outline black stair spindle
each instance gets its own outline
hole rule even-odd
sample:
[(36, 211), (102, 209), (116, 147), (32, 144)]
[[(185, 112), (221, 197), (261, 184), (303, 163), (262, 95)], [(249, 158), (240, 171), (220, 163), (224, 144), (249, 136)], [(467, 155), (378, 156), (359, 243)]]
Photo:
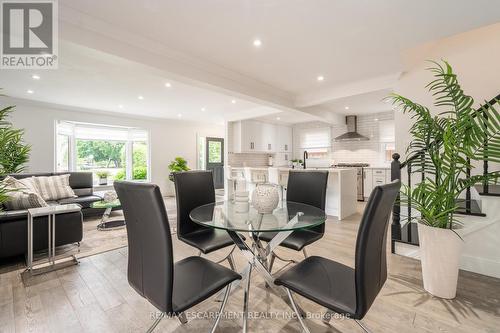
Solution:
[[(412, 237), (412, 228), (411, 224), (412, 216), (411, 201), (411, 197), (410, 195), (407, 199), (407, 211), (408, 215), (407, 232), (407, 241), (411, 243)], [(408, 188), (411, 188), (411, 162), (407, 164), (408, 184)]]
[[(466, 213), (469, 214), (471, 213), (471, 189), (469, 185), (466, 190), (466, 204), (465, 202), (466, 208)], [(470, 165), (471, 161), (469, 157), (468, 159), (467, 157), (466, 179), (469, 180), (471, 176), (471, 169)]]
[[(391, 252), (395, 254), (395, 240), (401, 240), (401, 232), (400, 213), (401, 209), (400, 204), (400, 195), (399, 193), (393, 207), (393, 211), (391, 229), (391, 240), (392, 238), (391, 247)], [(392, 156), (393, 159), (391, 163), (391, 181), (397, 180), (401, 180), (401, 163), (399, 162), (400, 156), (398, 153), (394, 153)]]
[[(488, 164), (487, 155), (484, 156), (483, 165), (483, 174), (485, 178), (488, 174)], [(483, 194), (488, 194), (489, 192), (489, 183), (487, 179), (483, 179)], [(487, 110), (483, 110), (484, 121), (485, 131), (487, 131), (488, 127), (488, 126), (487, 122), (488, 118), (486, 111)], [(488, 140), (489, 139), (485, 138), (484, 143), (483, 142), (485, 154), (487, 153), (488, 145)]]

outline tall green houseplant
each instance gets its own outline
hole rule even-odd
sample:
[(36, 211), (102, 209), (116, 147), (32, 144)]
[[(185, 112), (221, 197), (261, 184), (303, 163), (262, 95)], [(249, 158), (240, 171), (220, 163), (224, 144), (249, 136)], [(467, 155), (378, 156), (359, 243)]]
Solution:
[[(14, 129), (11, 123), (7, 119), (8, 115), (12, 112), (14, 106), (9, 106), (0, 110), (0, 175), (3, 176), (10, 173), (17, 173), (23, 171), (25, 163), (28, 161), (31, 147), (23, 142), (23, 138), (24, 131), (19, 129)], [(8, 200), (8, 191), (2, 182), (0, 182), (0, 204)]]
[(423, 169), (427, 177), (413, 188), (403, 186), (403, 193), (410, 198), (411, 205), (421, 213), (421, 222), (433, 227), (452, 229), (457, 221), (454, 216), (458, 208), (457, 201), (461, 193), (468, 187), (480, 183), (499, 179), (500, 171), (466, 177), (467, 169), (474, 169), (473, 161), (483, 161), (500, 162), (500, 116), (494, 105), (487, 103), (474, 108), (474, 99), (464, 93), (452, 68), (446, 61), (443, 65), (433, 62), (434, 66), (428, 69), (434, 74), (434, 80), (426, 86), (435, 98), (434, 106), (443, 111), (433, 116), (428, 108), (399, 95), (391, 96), (393, 104), (404, 112), (409, 114), (414, 121), (410, 131), (412, 139), (407, 149), (407, 162), (411, 167), (412, 173), (420, 175)]
[[(418, 226), (424, 282), (424, 288), (436, 296), (447, 298), (454, 298), (456, 291), (456, 276), (458, 276), (458, 261), (463, 243), (453, 229), (460, 227), (460, 222), (455, 216), (458, 208), (457, 201), (464, 190), (478, 183), (497, 181), (500, 176), (500, 171), (467, 177), (467, 172), (474, 168), (474, 162), (486, 161), (500, 162), (500, 116), (494, 105), (487, 103), (475, 107), (474, 99), (464, 93), (451, 66), (445, 61), (441, 63), (433, 62), (429, 69), (435, 78), (426, 86), (435, 99), (434, 107), (441, 112), (433, 115), (429, 108), (414, 102), (400, 95), (393, 95), (389, 98), (397, 108), (410, 115), (414, 122), (410, 130), (412, 139), (407, 149), (406, 163), (410, 166), (413, 174), (425, 173), (425, 179), (413, 187), (404, 186), (401, 201), (414, 207), (421, 215)], [(441, 279), (448, 273), (443, 271), (448, 264), (455, 265), (449, 269), (453, 272), (451, 280), (445, 283)], [(431, 281), (430, 275), (434, 276), (439, 281)]]
[(0, 174), (3, 175), (13, 173), (18, 173), (24, 171), (27, 163), (29, 159), (29, 155), (32, 147), (23, 141), (24, 130), (20, 129), (15, 129), (7, 119), (9, 115), (13, 110), (15, 106), (9, 106), (0, 110)]

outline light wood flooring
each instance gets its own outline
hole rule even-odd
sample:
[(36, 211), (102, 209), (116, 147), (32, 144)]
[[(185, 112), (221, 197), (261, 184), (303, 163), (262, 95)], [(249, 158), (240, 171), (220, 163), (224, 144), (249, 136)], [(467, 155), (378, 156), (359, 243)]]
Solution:
[[(127, 267), (127, 247), (80, 259), (81, 264), (29, 279), (24, 284), (20, 276), (21, 270), (4, 270), (0, 275), (0, 332), (144, 332), (151, 324), (156, 310), (128, 285), (126, 273)], [(423, 290), (419, 262), (415, 260), (388, 253), (389, 277), (380, 294), (363, 321), (373, 332), (468, 332), (500, 332), (500, 280), (462, 271), (460, 273), (458, 294), (455, 300), (447, 301), (432, 297)], [(262, 280), (255, 272), (252, 277), (250, 296), (250, 310), (253, 316), (264, 313), (268, 318), (249, 320), (249, 332), (301, 332), (297, 319), (283, 318), (284, 313), (291, 313), (285, 303), (267, 290)], [(321, 255), (352, 266), (354, 262), (355, 239), (360, 218), (360, 213), (340, 222), (332, 218), (328, 220), (324, 238), (308, 248), (309, 255)], [(208, 332), (213, 320), (201, 318), (201, 314), (218, 309), (219, 304), (212, 298), (194, 308), (188, 315), (198, 314), (199, 318), (194, 318), (184, 325), (175, 319), (163, 319), (155, 332)], [(300, 304), (313, 318), (306, 321), (312, 332), (362, 332), (355, 322), (348, 319), (333, 319), (329, 327), (317, 319), (324, 309), (302, 298), (297, 298)], [(233, 318), (242, 311), (243, 290), (237, 289), (231, 296), (226, 309), (233, 317), (221, 320), (218, 332), (241, 332), (241, 318)], [(197, 254), (194, 249), (178, 241), (174, 236), (175, 260)], [(279, 250), (280, 255), (301, 259), (301, 254), (286, 250)], [(236, 252), (237, 267), (243, 269), (245, 262), (242, 256)], [(208, 257), (214, 260), (225, 256), (227, 249)], [(169, 211), (175, 204), (172, 199), (167, 199)], [(276, 264), (277, 270), (283, 265), (279, 260)]]

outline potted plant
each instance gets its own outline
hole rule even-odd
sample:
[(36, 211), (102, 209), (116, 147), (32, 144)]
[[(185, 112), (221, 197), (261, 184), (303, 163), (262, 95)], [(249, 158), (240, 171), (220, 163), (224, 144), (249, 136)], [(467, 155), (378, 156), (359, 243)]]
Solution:
[(108, 183), (108, 177), (110, 173), (107, 171), (97, 171), (96, 174), (98, 178), (98, 184), (101, 185), (107, 185)]
[(174, 178), (173, 173), (178, 172), (188, 171), (191, 169), (187, 166), (187, 162), (184, 158), (180, 157), (176, 157), (169, 165), (168, 167), (170, 171), (169, 178), (170, 181), (174, 182)]
[(430, 293), (441, 298), (452, 299), (456, 295), (459, 261), (464, 242), (456, 231), (462, 226), (455, 214), (458, 208), (457, 201), (462, 192), (477, 183), (499, 180), (500, 171), (467, 177), (467, 173), (474, 167), (473, 162), (486, 160), (500, 163), (500, 115), (490, 103), (474, 108), (474, 99), (464, 93), (450, 65), (446, 61), (442, 64), (433, 62), (432, 73), (435, 79), (426, 86), (435, 99), (434, 107), (442, 112), (433, 115), (428, 108), (399, 95), (392, 95), (390, 98), (395, 106), (411, 116), (414, 122), (410, 130), (412, 139), (407, 149), (407, 157), (406, 162), (412, 173), (420, 175), (425, 171), (425, 178), (414, 187), (402, 186), (402, 202), (410, 205), (419, 212), (418, 231), (424, 289)]

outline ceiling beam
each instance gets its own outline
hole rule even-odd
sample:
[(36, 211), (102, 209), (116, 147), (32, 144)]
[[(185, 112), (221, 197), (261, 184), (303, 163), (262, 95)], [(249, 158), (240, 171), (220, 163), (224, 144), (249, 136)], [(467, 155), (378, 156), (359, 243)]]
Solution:
[(159, 43), (132, 32), (120, 28), (60, 3), (59, 13), (60, 37), (65, 40), (113, 55), (148, 66), (153, 69), (162, 71), (170, 79), (254, 102), (286, 111), (293, 108), (294, 95), (214, 63), (205, 61), (171, 49)]
[(347, 83), (342, 85), (338, 85), (327, 87), (323, 89), (312, 92), (299, 95), (295, 101), (294, 106), (301, 109), (326, 103), (338, 99), (357, 95), (381, 90), (386, 89), (393, 89), (397, 81), (401, 74), (400, 72), (393, 74), (371, 78), (369, 79)]

